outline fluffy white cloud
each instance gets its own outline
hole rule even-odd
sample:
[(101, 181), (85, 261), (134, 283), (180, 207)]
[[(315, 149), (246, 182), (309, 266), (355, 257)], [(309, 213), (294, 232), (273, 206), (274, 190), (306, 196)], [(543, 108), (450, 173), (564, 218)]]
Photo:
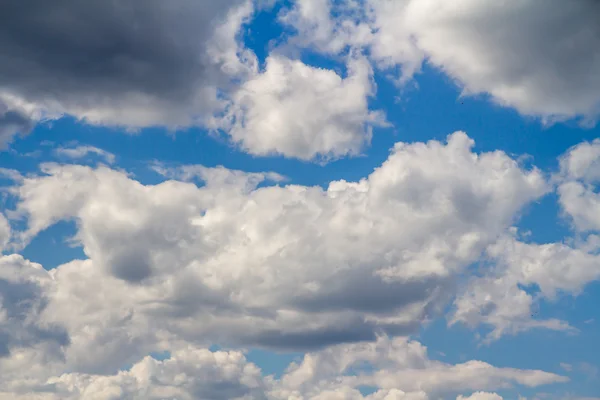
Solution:
[(584, 142), (570, 149), (560, 160), (560, 172), (556, 178), (558, 183), (559, 202), (565, 213), (571, 219), (576, 230), (580, 232), (600, 231), (600, 196), (597, 191), (597, 186), (600, 181), (600, 139), (592, 142)]
[[(336, 54), (343, 51), (349, 47), (358, 47), (368, 44), (372, 39), (372, 28), (364, 21), (366, 4), (355, 0), (338, 1), (324, 0), (295, 0), (289, 9), (284, 9), (279, 18), (282, 23), (295, 28), (296, 34), (289, 39), (288, 45), (292, 44), (304, 47), (313, 47), (322, 52)], [(337, 18), (331, 18), (332, 14), (336, 14)]]
[(283, 19), (298, 29), (300, 35), (305, 37), (301, 42), (323, 51), (334, 52), (349, 46), (368, 47), (373, 60), (383, 67), (399, 66), (402, 70), (402, 80), (410, 78), (425, 60), (441, 69), (460, 84), (466, 94), (488, 93), (497, 103), (515, 108), (521, 113), (551, 119), (559, 119), (581, 116), (594, 121), (600, 111), (600, 79), (595, 72), (600, 69), (600, 28), (597, 21), (600, 16), (600, 6), (595, 0), (577, 0), (570, 2), (559, 0), (530, 0), (515, 2), (496, 2), (492, 5), (478, 0), (368, 0), (364, 3), (351, 0), (344, 1), (344, 11), (324, 0), (297, 0), (290, 18)]
[[(559, 197), (559, 202), (565, 214), (573, 223), (577, 236), (564, 242), (539, 244), (522, 242), (518, 238), (516, 229), (486, 249), (488, 260), (492, 265), (483, 276), (474, 278), (465, 290), (455, 301), (456, 309), (450, 320), (451, 324), (461, 322), (473, 327), (483, 323), (493, 328), (486, 340), (495, 340), (505, 334), (513, 334), (533, 328), (546, 328), (558, 330), (575, 331), (567, 322), (554, 319), (542, 320), (535, 317), (535, 309), (540, 301), (554, 301), (560, 294), (579, 295), (589, 283), (600, 279), (600, 237), (592, 232), (600, 230), (600, 198), (595, 187), (599, 180), (598, 169), (600, 165), (600, 141), (590, 142), (584, 142), (572, 148), (559, 158), (560, 170), (553, 178)], [(532, 290), (526, 291), (524, 286)]]
[(52, 292), (52, 279), (41, 265), (29, 262), (18, 255), (0, 256), (0, 369), (2, 373), (2, 382), (6, 383), (16, 379), (25, 383), (30, 379), (35, 378), (47, 370), (52, 372), (52, 361), (60, 359), (62, 354), (62, 349), (69, 344), (69, 335), (63, 326), (46, 321), (42, 317)]
[(20, 198), (17, 213), (27, 217), (28, 230), (15, 235), (25, 242), (42, 230), (61, 220), (75, 220), (77, 227), (76, 239), (90, 260), (73, 262), (52, 273), (57, 276), (73, 276), (59, 289), (65, 294), (50, 305), (45, 313), (50, 320), (62, 320), (76, 332), (66, 359), (88, 371), (108, 371), (132, 360), (135, 352), (151, 351), (171, 337), (236, 344), (303, 349), (344, 342), (373, 339), (380, 331), (394, 335), (411, 332), (426, 318), (436, 315), (452, 294), (452, 281), (510, 226), (520, 208), (547, 191), (546, 182), (537, 170), (525, 171), (503, 152), (477, 154), (472, 151), (473, 142), (463, 133), (455, 133), (444, 143), (397, 144), (386, 162), (360, 182), (334, 181), (326, 189), (294, 185), (255, 187), (263, 178), (279, 180), (278, 175), (245, 174), (229, 170), (189, 167), (169, 172), (189, 178), (196, 174), (207, 182), (202, 186), (171, 180), (157, 185), (143, 185), (123, 173), (109, 168), (45, 164), (43, 175), (26, 177), (13, 191)]
[(0, 399), (27, 399), (38, 398), (48, 400), (88, 399), (93, 400), (126, 399), (178, 399), (182, 400), (205, 399), (266, 399), (269, 386), (269, 379), (262, 376), (260, 369), (247, 361), (242, 353), (234, 351), (222, 351), (212, 352), (206, 349), (186, 347), (172, 353), (168, 359), (160, 361), (148, 356), (135, 363), (131, 368), (112, 375), (95, 375), (77, 372), (69, 372), (37, 380), (9, 381), (3, 378), (0, 384)]
[(378, 388), (380, 396), (385, 393), (388, 397), (383, 396), (374, 398), (425, 399), (472, 390), (492, 390), (514, 384), (533, 387), (554, 382), (562, 382), (566, 379), (546, 372), (530, 370), (526, 371), (507, 368), (497, 368), (481, 361), (470, 361), (462, 364), (452, 365), (429, 359), (427, 355), (427, 349), (419, 343), (402, 338), (378, 338), (377, 342), (335, 346), (317, 353), (306, 355), (301, 363), (291, 365), (281, 380), (282, 394), (291, 397), (300, 393), (311, 395), (325, 391), (329, 392), (340, 391), (362, 385)]
[(369, 110), (368, 99), (375, 91), (370, 64), (363, 58), (350, 58), (348, 65), (348, 76), (343, 78), (331, 70), (308, 66), (300, 61), (273, 55), (267, 59), (265, 71), (246, 81), (233, 96), (231, 104), (222, 122), (224, 128), (235, 142), (250, 153), (260, 155), (278, 154), (308, 160), (317, 157), (323, 160), (358, 154), (370, 141), (372, 125), (386, 125), (383, 113)]
[[(306, 354), (301, 362), (291, 364), (280, 379), (263, 375), (258, 367), (247, 361), (242, 353), (235, 351), (212, 351), (176, 342), (168, 358), (160, 361), (150, 357), (142, 358), (127, 369), (102, 375), (83, 372), (66, 363), (55, 354), (46, 354), (36, 348), (36, 359), (24, 357), (22, 353), (0, 361), (5, 372), (0, 379), (0, 399), (23, 399), (39, 398), (47, 400), (62, 399), (162, 399), (167, 398), (190, 399), (288, 399), (425, 400), (466, 390), (480, 390), (500, 388), (515, 384), (535, 387), (546, 384), (567, 381), (564, 377), (543, 371), (497, 368), (479, 361), (471, 361), (464, 364), (452, 365), (428, 359), (426, 348), (419, 343), (402, 338), (390, 339), (381, 336), (373, 343), (338, 345), (322, 351)], [(365, 384), (378, 389), (373, 395), (362, 396), (357, 389)], [(55, 277), (57, 286), (66, 283), (59, 277)], [(14, 362), (13, 373), (5, 367)], [(59, 295), (50, 290), (48, 296)]]
[[(579, 295), (587, 284), (600, 278), (600, 256), (597, 251), (600, 247), (597, 239), (593, 237), (587, 242), (574, 247), (561, 243), (538, 244), (520, 242), (515, 236), (507, 236), (488, 248), (487, 253), (494, 265), (485, 276), (474, 278), (466, 290), (455, 302), (456, 310), (450, 321), (451, 323), (462, 322), (473, 327), (483, 323), (494, 328), (486, 340), (496, 340), (504, 334), (513, 334), (533, 328), (544, 328), (569, 331), (575, 331), (567, 322), (554, 319), (542, 320), (535, 318), (535, 308), (540, 300), (553, 301), (559, 293), (574, 295)], [(537, 289), (538, 293), (533, 296), (522, 288), (527, 287)]]

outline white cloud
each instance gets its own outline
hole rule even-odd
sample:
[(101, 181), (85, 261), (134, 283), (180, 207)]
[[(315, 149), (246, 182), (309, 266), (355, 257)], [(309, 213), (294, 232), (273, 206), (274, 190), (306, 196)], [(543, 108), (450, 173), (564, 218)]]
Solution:
[(105, 160), (109, 164), (113, 164), (115, 161), (115, 155), (109, 152), (90, 145), (78, 145), (74, 147), (60, 147), (55, 149), (55, 154), (68, 158), (75, 159), (81, 159), (86, 157), (90, 154), (95, 154)]
[[(461, 295), (455, 301), (455, 311), (450, 319), (450, 324), (461, 322), (473, 327), (483, 323), (493, 328), (485, 340), (495, 340), (506, 334), (513, 334), (534, 328), (545, 328), (573, 332), (577, 331), (566, 322), (555, 319), (542, 320), (538, 318), (535, 311), (541, 301), (554, 301), (561, 295), (577, 296), (582, 293), (587, 284), (600, 279), (600, 236), (588, 232), (600, 230), (600, 198), (595, 187), (600, 178), (597, 171), (600, 164), (600, 141), (582, 143), (570, 149), (559, 158), (560, 170), (553, 178), (559, 197), (559, 202), (565, 214), (572, 220), (577, 236), (564, 242), (539, 244), (520, 242), (516, 229), (487, 248), (488, 261), (493, 264), (482, 276), (474, 278)], [(533, 289), (529, 293), (523, 287)]]
[(560, 160), (560, 172), (556, 178), (558, 185), (559, 202), (566, 215), (570, 217), (576, 230), (580, 232), (600, 231), (600, 196), (597, 192), (597, 185), (600, 180), (600, 141), (596, 140), (592, 142), (584, 142), (570, 149)]
[[(339, 53), (350, 47), (358, 47), (368, 44), (372, 39), (372, 28), (364, 21), (365, 13), (365, 3), (354, 0), (349, 0), (341, 2), (333, 2), (329, 0), (295, 0), (289, 9), (284, 9), (279, 18), (282, 23), (295, 29), (296, 34), (288, 39), (288, 45), (295, 45), (303, 47), (312, 47), (324, 53), (335, 54)], [(335, 13), (338, 18), (330, 18)]]
[(6, 248), (9, 242), (11, 235), (11, 229), (9, 224), (5, 217), (1, 212), (0, 215), (0, 253)]
[(481, 392), (477, 392), (468, 397), (461, 396), (457, 397), (457, 400), (502, 400), (504, 399), (500, 396), (494, 393)]
[(231, 104), (221, 124), (234, 141), (251, 154), (261, 155), (278, 154), (308, 160), (318, 157), (323, 160), (358, 154), (370, 142), (372, 126), (385, 125), (383, 113), (369, 110), (368, 99), (375, 91), (370, 64), (363, 58), (350, 58), (348, 65), (348, 76), (343, 78), (331, 70), (308, 66), (300, 61), (272, 54), (267, 60), (265, 71), (246, 81), (233, 96)]
[(427, 355), (427, 349), (419, 343), (402, 338), (380, 338), (375, 342), (335, 346), (317, 353), (306, 355), (301, 363), (291, 365), (280, 381), (286, 396), (299, 393), (310, 394), (343, 389), (348, 387), (371, 386), (383, 391), (390, 391), (397, 389), (412, 395), (406, 398), (436, 398), (440, 396), (472, 390), (493, 390), (515, 384), (534, 387), (555, 382), (565, 382), (566, 378), (540, 371), (528, 371), (505, 368), (497, 368), (481, 361), (471, 361), (461, 364), (453, 365), (429, 359)]
[(380, 331), (394, 335), (412, 332), (425, 319), (436, 315), (452, 294), (452, 281), (510, 226), (521, 207), (543, 194), (548, 187), (538, 170), (526, 171), (502, 152), (475, 154), (471, 149), (473, 143), (463, 132), (451, 135), (446, 143), (397, 144), (386, 162), (366, 178), (358, 182), (332, 181), (327, 190), (296, 185), (255, 187), (266, 174), (243, 174), (222, 169), (197, 169), (206, 185), (172, 181), (145, 186), (118, 171), (107, 168), (48, 164), (43, 167), (44, 175), (28, 177), (13, 191), (19, 198), (18, 213), (27, 217), (28, 230), (14, 235), (25, 242), (59, 220), (75, 220), (77, 227), (76, 237), (89, 260), (72, 262), (52, 274), (73, 276), (60, 288), (66, 296), (52, 303), (45, 314), (53, 321), (68, 317), (69, 330), (76, 332), (66, 359), (90, 371), (108, 371), (132, 360), (135, 352), (153, 351), (152, 346), (171, 337), (202, 341), (203, 345), (218, 338), (221, 343), (300, 349), (319, 348), (330, 344), (373, 339)]
[[(45, 399), (162, 399), (167, 398), (192, 399), (202, 398), (219, 399), (298, 399), (423, 400), (466, 390), (487, 390), (516, 384), (532, 387), (566, 381), (564, 377), (543, 371), (497, 368), (483, 362), (473, 361), (455, 366), (428, 359), (426, 349), (420, 343), (403, 338), (389, 339), (381, 336), (373, 343), (338, 345), (322, 351), (306, 354), (301, 362), (291, 364), (280, 379), (263, 375), (258, 367), (246, 360), (243, 354), (237, 351), (212, 351), (187, 344), (183, 341), (173, 341), (169, 357), (162, 361), (141, 356), (130, 368), (101, 375), (81, 371), (75, 366), (63, 363), (60, 355), (41, 351), (26, 353), (27, 348), (10, 358), (0, 360), (4, 372), (0, 380), (0, 398), (13, 399), (38, 398)], [(357, 389), (367, 384), (378, 390), (372, 395), (362, 396)], [(67, 282), (57, 275), (53, 281), (58, 287)], [(61, 292), (48, 289), (48, 296), (65, 296)]]
[(358, 12), (356, 2), (349, 0), (343, 2), (347, 11), (341, 11), (324, 0), (297, 0), (291, 15), (286, 21), (297, 28), (303, 39), (295, 41), (325, 52), (341, 51), (345, 46), (369, 48), (372, 59), (383, 68), (400, 66), (404, 82), (418, 71), (425, 60), (441, 69), (461, 86), (465, 94), (489, 94), (497, 103), (514, 108), (523, 114), (539, 116), (547, 120), (580, 117), (595, 121), (600, 111), (600, 79), (595, 72), (600, 69), (600, 28), (597, 22), (600, 15), (600, 6), (594, 0), (578, 0), (570, 2), (559, 0), (530, 0), (515, 2), (496, 2), (492, 5), (478, 0), (368, 0)]
[[(536, 317), (535, 308), (540, 300), (552, 301), (558, 298), (558, 294), (579, 295), (587, 284), (600, 278), (600, 257), (597, 253), (598, 246), (589, 246), (574, 247), (561, 243), (538, 244), (521, 242), (513, 236), (507, 236), (488, 248), (487, 252), (495, 266), (489, 270), (485, 276), (474, 278), (466, 290), (455, 302), (456, 310), (451, 319), (450, 323), (462, 322), (473, 327), (483, 323), (494, 328), (486, 340), (495, 340), (506, 334), (513, 334), (533, 328), (543, 328), (568, 331), (576, 331), (567, 322), (554, 319), (542, 320)], [(538, 288), (539, 292), (535, 295), (528, 293), (519, 285)]]

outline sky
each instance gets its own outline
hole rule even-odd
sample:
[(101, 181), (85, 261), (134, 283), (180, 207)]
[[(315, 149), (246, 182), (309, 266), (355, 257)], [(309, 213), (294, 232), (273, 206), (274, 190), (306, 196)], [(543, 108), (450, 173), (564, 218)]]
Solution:
[(600, 136), (600, 4), (594, 0), (532, 0), (491, 2), (477, 0), (184, 0), (34, 1), (0, 3), (0, 400), (116, 399), (419, 400), (600, 400)]

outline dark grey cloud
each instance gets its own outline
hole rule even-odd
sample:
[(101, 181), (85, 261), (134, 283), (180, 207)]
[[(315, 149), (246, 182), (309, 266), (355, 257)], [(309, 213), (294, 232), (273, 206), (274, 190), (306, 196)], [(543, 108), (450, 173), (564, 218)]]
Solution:
[(25, 113), (18, 110), (11, 110), (4, 104), (0, 100), (0, 150), (10, 143), (15, 135), (20, 134), (26, 134), (30, 132), (35, 125), (35, 121)]
[(205, 0), (142, 1), (138, 0), (108, 1), (100, 0), (84, 1), (62, 0), (50, 2), (39, 0), (0, 3), (0, 98), (10, 96), (58, 112), (65, 112), (100, 123), (140, 126), (156, 124), (175, 125), (186, 122), (191, 113), (202, 113), (202, 109), (194, 109), (189, 107), (210, 107), (210, 99), (201, 93), (204, 88), (220, 83), (226, 78), (221, 71), (220, 61), (208, 52), (216, 26), (223, 23), (231, 10), (244, 0), (209, 1)]

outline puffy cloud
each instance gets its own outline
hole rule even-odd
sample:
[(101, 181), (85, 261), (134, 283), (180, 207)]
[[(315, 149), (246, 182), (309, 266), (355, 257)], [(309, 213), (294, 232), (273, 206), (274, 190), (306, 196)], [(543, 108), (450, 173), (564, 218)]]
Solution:
[[(258, 367), (247, 361), (242, 353), (237, 351), (212, 351), (187, 345), (177, 347), (166, 359), (160, 361), (148, 356), (133, 364), (130, 368), (111, 374), (100, 375), (74, 371), (56, 374), (56, 372), (37, 375), (25, 380), (20, 375), (0, 377), (0, 398), (20, 399), (30, 398), (53, 399), (162, 399), (167, 398), (190, 399), (282, 399), (312, 400), (329, 399), (352, 400), (424, 400), (465, 390), (504, 388), (516, 384), (532, 387), (566, 381), (564, 377), (543, 371), (497, 368), (483, 362), (473, 361), (464, 364), (452, 365), (430, 360), (422, 344), (402, 338), (390, 339), (382, 337), (373, 343), (338, 345), (323, 351), (307, 354), (300, 363), (292, 363), (280, 379), (263, 375)], [(363, 396), (357, 389), (367, 384), (377, 389), (374, 394)]]
[(146, 357), (137, 363), (129, 370), (121, 372), (115, 375), (103, 376), (72, 373), (49, 379), (47, 383), (56, 387), (61, 399), (115, 399), (119, 398), (136, 399), (163, 399), (167, 398), (188, 399), (266, 399), (266, 384), (258, 367), (246, 361), (242, 353), (233, 351), (229, 352), (220, 351), (212, 352), (206, 349), (186, 348), (173, 353), (169, 359), (158, 361), (150, 357)]
[(574, 147), (561, 157), (560, 164), (560, 172), (556, 178), (558, 185), (559, 202), (566, 215), (570, 217), (576, 230), (580, 232), (600, 231), (600, 196), (597, 192), (597, 185), (600, 180), (600, 141), (596, 140), (592, 142), (584, 142)]
[[(551, 301), (556, 299), (559, 293), (575, 295), (579, 295), (587, 284), (600, 278), (600, 257), (597, 253), (598, 245), (593, 240), (576, 248), (562, 243), (537, 244), (520, 242), (515, 236), (507, 236), (488, 248), (487, 252), (491, 260), (495, 265), (485, 276), (474, 278), (464, 293), (455, 300), (456, 311), (451, 319), (451, 323), (462, 322), (473, 327), (483, 323), (494, 327), (487, 340), (497, 339), (504, 334), (513, 334), (533, 328), (545, 328), (557, 330), (574, 331), (566, 322), (554, 319), (542, 320), (534, 318), (534, 309), (538, 302), (543, 299)], [(538, 293), (534, 295), (525, 291), (523, 287), (537, 288)]]
[(188, 179), (196, 175), (207, 181), (200, 187), (188, 182), (167, 181), (157, 185), (143, 185), (121, 172), (102, 167), (45, 164), (42, 175), (26, 177), (13, 191), (20, 198), (17, 213), (27, 217), (28, 230), (14, 235), (25, 242), (59, 220), (74, 220), (78, 226), (76, 236), (90, 260), (73, 262), (53, 272), (54, 277), (71, 276), (60, 290), (70, 294), (56, 299), (45, 312), (49, 320), (60, 320), (75, 332), (67, 360), (89, 371), (109, 371), (132, 360), (134, 352), (150, 351), (173, 336), (188, 340), (297, 349), (317, 348), (330, 344), (372, 339), (381, 332), (395, 335), (412, 332), (426, 318), (436, 315), (452, 294), (454, 279), (509, 227), (521, 207), (547, 191), (546, 182), (537, 170), (525, 171), (503, 152), (477, 154), (472, 151), (473, 142), (463, 133), (455, 133), (444, 143), (397, 144), (385, 163), (359, 182), (332, 181), (327, 189), (294, 185), (256, 187), (261, 179), (279, 178), (268, 174), (245, 174), (229, 170), (189, 167), (165, 173), (183, 174)]
[(109, 152), (90, 145), (79, 145), (72, 147), (62, 147), (56, 148), (54, 152), (59, 156), (60, 156), (72, 159), (81, 159), (86, 157), (90, 154), (95, 154), (105, 160), (107, 163), (112, 164), (115, 162), (115, 155)]
[(348, 76), (343, 78), (331, 70), (308, 66), (300, 61), (288, 59), (282, 56), (272, 55), (267, 59), (265, 71), (246, 81), (233, 96), (232, 101), (222, 123), (234, 142), (250, 153), (259, 155), (280, 154), (307, 160), (318, 157), (324, 160), (357, 154), (370, 142), (372, 125), (386, 125), (383, 113), (369, 110), (368, 99), (374, 92), (371, 67), (364, 58), (350, 58), (348, 66)]
[(0, 117), (0, 135), (6, 137), (7, 127), (24, 132), (45, 114), (58, 115), (66, 113), (95, 124), (122, 125), (133, 128), (154, 125), (173, 127), (191, 124), (203, 119), (217, 106), (216, 89), (219, 85), (226, 88), (231, 78), (242, 76), (253, 69), (253, 61), (246, 51), (238, 46), (235, 37), (242, 22), (252, 10), (251, 4), (242, 0), (212, 1), (177, 0), (172, 2), (127, 0), (118, 3), (101, 1), (78, 3), (62, 1), (50, 7), (46, 1), (36, 1), (24, 5), (4, 3), (0, 6)]
[(600, 179), (600, 139), (597, 139), (592, 142), (583, 142), (569, 149), (560, 159), (560, 177), (565, 180), (580, 180), (586, 183), (597, 183)]
[[(289, 8), (283, 10), (279, 17), (282, 23), (295, 29), (296, 34), (288, 39), (288, 45), (296, 45), (304, 47), (312, 47), (322, 52), (336, 54), (343, 51), (349, 47), (358, 47), (368, 44), (372, 39), (372, 29), (365, 20), (365, 3), (354, 0), (339, 1), (321, 0), (295, 0)], [(332, 14), (336, 14), (337, 18), (331, 18)]]
[[(402, 69), (402, 80), (406, 80), (418, 71), (424, 59), (438, 67), (460, 84), (465, 94), (489, 94), (497, 103), (517, 109), (521, 113), (553, 120), (581, 116), (594, 121), (600, 111), (600, 79), (594, 71), (600, 69), (600, 28), (597, 23), (600, 13), (600, 6), (595, 0), (577, 0), (569, 3), (559, 0), (529, 0), (517, 2), (498, 2), (491, 6), (478, 0), (462, 0), (449, 2), (442, 0), (367, 0), (361, 10), (356, 1), (344, 1), (346, 12), (341, 12), (324, 0), (297, 0), (288, 23), (298, 28), (299, 34), (307, 36), (302, 42), (323, 51), (335, 52), (350, 46), (368, 47), (372, 59), (384, 68), (398, 66)], [(329, 39), (334, 45), (325, 46)]]
[[(282, 394), (292, 397), (299, 392), (310, 395), (325, 391), (343, 391), (360, 385), (374, 387), (380, 390), (378, 398), (403, 399), (424, 399), (472, 390), (491, 390), (508, 387), (516, 384), (531, 387), (557, 382), (564, 382), (567, 378), (541, 371), (497, 368), (480, 361), (470, 361), (462, 364), (452, 365), (429, 359), (427, 355), (427, 349), (419, 343), (402, 338), (379, 338), (376, 342), (334, 346), (320, 352), (306, 355), (301, 363), (291, 365), (281, 380)], [(388, 397), (382, 396), (385, 392)]]
[(542, 320), (535, 318), (535, 309), (540, 301), (554, 301), (560, 294), (579, 295), (588, 283), (600, 279), (600, 236), (588, 232), (600, 230), (600, 200), (595, 186), (600, 179), (597, 168), (600, 164), (600, 141), (584, 142), (570, 149), (559, 158), (560, 170), (553, 178), (559, 197), (559, 202), (566, 216), (570, 218), (578, 235), (575, 239), (569, 239), (564, 242), (539, 244), (521, 242), (515, 229), (487, 248), (488, 261), (493, 265), (481, 276), (473, 278), (467, 288), (455, 301), (456, 309), (450, 320), (451, 324), (461, 322), (473, 327), (482, 323), (493, 327), (486, 340), (495, 340), (505, 334), (513, 334), (533, 328), (546, 328), (558, 330), (575, 331), (567, 322), (554, 319)]
[(130, 369), (121, 371), (113, 375), (94, 375), (76, 372), (71, 372), (47, 378), (33, 387), (22, 384), (13, 392), (7, 391), (5, 386), (0, 386), (0, 399), (28, 399), (37, 398), (50, 400), (59, 399), (79, 399), (83, 398), (93, 400), (122, 399), (157, 399), (175, 398), (183, 400), (202, 399), (266, 399), (268, 383), (263, 377), (259, 368), (247, 361), (242, 353), (234, 351), (227, 352), (223, 351), (212, 352), (206, 349), (187, 347), (175, 352), (167, 359), (160, 361), (148, 356), (135, 363)]
[(386, 125), (382, 113), (369, 110), (368, 101), (375, 91), (370, 64), (364, 59), (350, 59), (347, 77), (343, 78), (333, 71), (314, 67), (276, 55), (269, 56), (265, 71), (259, 72), (255, 55), (239, 41), (241, 26), (251, 17), (255, 6), (267, 6), (250, 0), (204, 1), (177, 0), (166, 5), (162, 1), (141, 2), (137, 0), (128, 0), (117, 5), (100, 1), (73, 6), (64, 2), (50, 10), (44, 2), (26, 7), (3, 5), (0, 12), (5, 20), (0, 36), (0, 65), (0, 145), (8, 143), (17, 132), (26, 133), (40, 120), (68, 114), (92, 124), (116, 125), (134, 129), (152, 126), (178, 127), (197, 126), (223, 131), (244, 150), (257, 155), (278, 154), (307, 160), (317, 158), (322, 161), (357, 154), (370, 142), (372, 126)]
[(52, 371), (52, 360), (60, 360), (63, 354), (63, 350), (70, 342), (69, 335), (61, 325), (46, 321), (42, 317), (51, 296), (53, 282), (48, 273), (38, 264), (32, 263), (15, 254), (0, 257), (0, 370), (2, 370), (2, 381), (10, 381), (14, 379), (28, 380), (45, 370)]

